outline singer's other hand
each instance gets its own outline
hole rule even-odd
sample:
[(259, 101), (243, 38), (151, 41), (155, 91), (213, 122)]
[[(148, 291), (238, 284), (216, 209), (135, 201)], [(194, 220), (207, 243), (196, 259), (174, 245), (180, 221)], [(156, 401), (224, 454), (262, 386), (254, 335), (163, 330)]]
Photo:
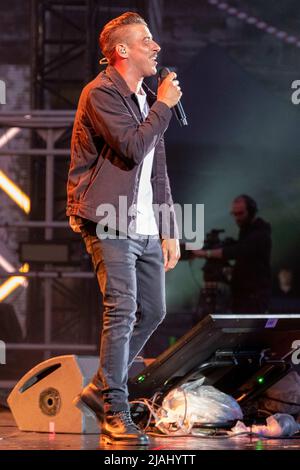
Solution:
[(179, 101), (182, 95), (178, 80), (175, 80), (177, 76), (175, 72), (171, 72), (162, 80), (159, 83), (157, 94), (157, 100), (163, 102), (170, 108), (176, 105)]

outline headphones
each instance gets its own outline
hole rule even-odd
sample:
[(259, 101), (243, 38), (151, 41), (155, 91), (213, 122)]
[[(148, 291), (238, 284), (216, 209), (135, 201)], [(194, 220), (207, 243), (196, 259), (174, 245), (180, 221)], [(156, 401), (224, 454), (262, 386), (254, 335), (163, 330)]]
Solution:
[(255, 216), (258, 211), (258, 207), (256, 201), (252, 198), (249, 196), (245, 194), (243, 194), (239, 196), (234, 200), (243, 199), (245, 202), (248, 214), (251, 219)]
[(121, 51), (122, 53), (126, 53), (126, 49), (124, 48), (122, 48)]

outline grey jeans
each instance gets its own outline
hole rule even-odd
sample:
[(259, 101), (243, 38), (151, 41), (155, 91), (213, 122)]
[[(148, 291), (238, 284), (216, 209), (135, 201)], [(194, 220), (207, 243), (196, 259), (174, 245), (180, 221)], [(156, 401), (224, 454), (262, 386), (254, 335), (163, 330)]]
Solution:
[(105, 413), (129, 410), (127, 385), (128, 375), (128, 370), (148, 339), (162, 321), (166, 313), (165, 296), (165, 275), (161, 242), (159, 238), (142, 236), (137, 239), (130, 238), (124, 239), (99, 239), (96, 234), (96, 224), (85, 219), (77, 218), (86, 247), (87, 251), (91, 256), (103, 299), (103, 325), (101, 337), (100, 358), (100, 363), (98, 371), (93, 381), (101, 391), (104, 402)]

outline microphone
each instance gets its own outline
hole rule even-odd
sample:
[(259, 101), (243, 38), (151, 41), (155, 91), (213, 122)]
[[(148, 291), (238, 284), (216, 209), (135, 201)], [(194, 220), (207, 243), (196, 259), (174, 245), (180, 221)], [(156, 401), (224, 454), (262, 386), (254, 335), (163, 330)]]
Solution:
[[(180, 99), (177, 104), (172, 108), (173, 112), (181, 126), (187, 126), (188, 124), (186, 116), (182, 105)], [(170, 72), (170, 70), (166, 67), (162, 67), (159, 72), (159, 76), (161, 80), (165, 79), (166, 77)]]

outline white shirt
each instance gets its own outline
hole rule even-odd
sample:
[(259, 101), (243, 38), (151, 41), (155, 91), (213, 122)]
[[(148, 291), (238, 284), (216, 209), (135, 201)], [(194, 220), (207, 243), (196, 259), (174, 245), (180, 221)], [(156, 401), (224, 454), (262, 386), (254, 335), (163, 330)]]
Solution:
[[(136, 233), (142, 235), (158, 235), (158, 230), (155, 218), (152, 203), (153, 205), (153, 193), (151, 181), (151, 177), (154, 154), (154, 147), (146, 156), (143, 161), (140, 177), (137, 200)], [(146, 98), (146, 93), (141, 94), (136, 94), (141, 112), (144, 118), (146, 118), (149, 111), (149, 107)]]

